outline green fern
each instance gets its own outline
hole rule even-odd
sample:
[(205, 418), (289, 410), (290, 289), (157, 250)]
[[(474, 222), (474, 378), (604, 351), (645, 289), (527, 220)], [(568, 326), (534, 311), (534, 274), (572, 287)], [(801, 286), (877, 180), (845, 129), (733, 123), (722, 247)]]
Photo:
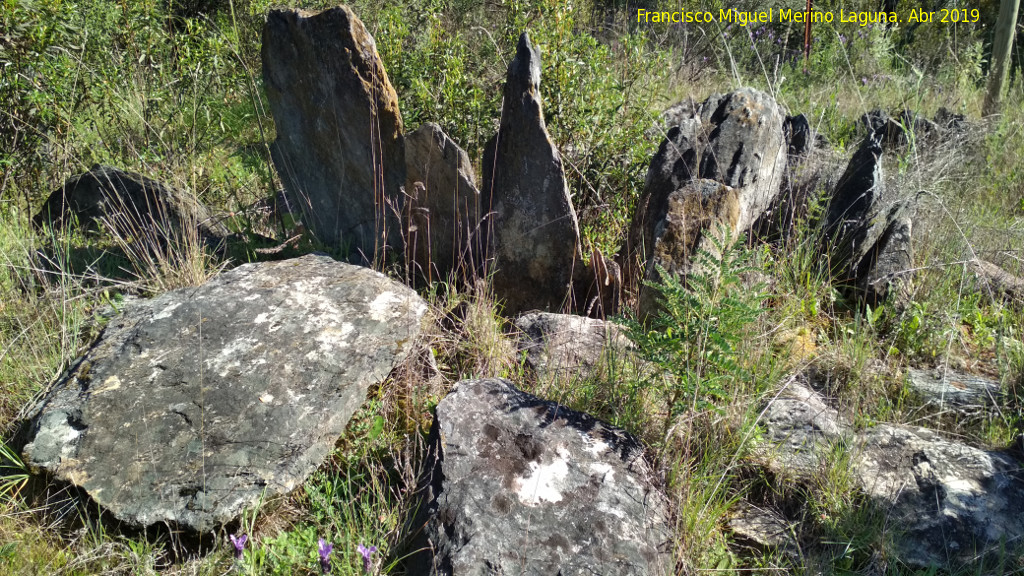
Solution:
[(653, 372), (639, 384), (656, 389), (664, 400), (666, 411), (666, 434), (678, 416), (689, 411), (716, 410), (728, 399), (736, 386), (750, 379), (751, 375), (742, 361), (742, 344), (759, 313), (760, 302), (765, 298), (761, 285), (749, 289), (743, 285), (742, 274), (755, 270), (751, 265), (753, 254), (744, 247), (742, 238), (733, 240), (726, 229), (711, 237), (711, 250), (698, 250), (693, 259), (692, 273), (681, 279), (658, 266), (658, 281), (646, 282), (646, 286), (659, 292), (659, 308), (643, 323), (631, 317), (623, 320), (642, 357), (654, 367)]

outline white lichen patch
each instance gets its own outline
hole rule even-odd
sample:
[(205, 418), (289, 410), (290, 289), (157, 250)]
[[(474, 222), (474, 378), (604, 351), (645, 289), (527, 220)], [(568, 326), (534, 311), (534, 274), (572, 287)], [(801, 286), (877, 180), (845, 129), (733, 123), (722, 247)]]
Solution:
[(172, 315), (174, 310), (181, 306), (182, 302), (178, 302), (170, 305), (164, 308), (163, 310), (156, 314), (151, 318), (151, 321), (155, 321), (167, 318)]
[(207, 369), (218, 374), (221, 377), (226, 377), (231, 369), (241, 367), (243, 360), (248, 363), (248, 359), (244, 357), (251, 351), (261, 346), (260, 342), (254, 338), (243, 337), (233, 341), (224, 346), (217, 355), (207, 360), (206, 365)]
[(374, 320), (382, 322), (387, 320), (397, 315), (396, 305), (402, 302), (403, 298), (390, 291), (386, 291), (379, 294), (369, 305), (370, 317)]
[(580, 435), (583, 441), (583, 450), (596, 457), (603, 455), (611, 446), (600, 438), (596, 438), (585, 432), (580, 432)]
[(606, 485), (610, 486), (614, 485), (614, 471), (611, 464), (604, 462), (592, 462), (589, 466), (591, 473), (602, 478), (602, 482)]
[(346, 348), (350, 346), (350, 342), (346, 341), (353, 332), (355, 327), (352, 323), (344, 322), (338, 327), (329, 327), (320, 332), (314, 339), (318, 343), (320, 351), (325, 354), (331, 354), (341, 348)]
[(952, 476), (948, 476), (942, 479), (942, 484), (948, 493), (955, 493), (969, 495), (979, 494), (983, 492), (983, 488), (976, 482), (970, 479), (962, 478)]
[(102, 384), (102, 385), (92, 390), (92, 394), (98, 394), (118, 389), (121, 385), (120, 379), (115, 375), (114, 375), (107, 378)]
[(535, 462), (529, 462), (530, 471), (528, 475), (514, 480), (513, 487), (520, 501), (527, 506), (536, 506), (544, 502), (551, 503), (557, 503), (563, 499), (562, 490), (566, 478), (569, 472), (568, 464), (569, 452), (560, 446), (556, 451), (556, 456), (553, 461), (547, 464)]

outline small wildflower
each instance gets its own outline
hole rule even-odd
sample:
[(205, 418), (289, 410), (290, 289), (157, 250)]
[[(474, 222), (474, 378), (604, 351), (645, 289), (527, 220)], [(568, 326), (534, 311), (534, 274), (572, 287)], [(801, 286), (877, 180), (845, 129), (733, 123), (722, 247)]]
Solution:
[(235, 557), (237, 560), (241, 560), (243, 556), (243, 552), (247, 539), (247, 534), (242, 534), (241, 536), (237, 537), (233, 535), (230, 535), (230, 539), (235, 549)]
[(868, 80), (866, 77), (862, 77), (862, 84), (866, 86), (868, 82)]
[(324, 575), (330, 572), (330, 558), (333, 548), (333, 544), (329, 543), (322, 538), (319, 538), (318, 545), (318, 551), (321, 571)]
[(372, 554), (378, 550), (376, 546), (365, 547), (362, 543), (357, 546), (357, 551), (362, 555), (363, 559), (363, 568), (366, 573), (370, 573), (371, 565), (371, 558)]

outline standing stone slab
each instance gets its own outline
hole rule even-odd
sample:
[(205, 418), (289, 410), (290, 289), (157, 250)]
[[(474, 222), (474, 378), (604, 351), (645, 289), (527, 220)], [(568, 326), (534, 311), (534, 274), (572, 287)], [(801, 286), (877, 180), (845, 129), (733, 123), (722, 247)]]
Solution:
[(581, 260), (580, 233), (576, 214), (571, 202), (559, 152), (547, 133), (541, 107), (540, 88), (541, 66), (539, 52), (530, 42), (527, 34), (523, 33), (519, 39), (516, 56), (508, 68), (499, 132), (487, 145), (484, 153), (482, 190), (485, 204), (489, 206), (495, 272), (493, 278), (494, 295), (505, 302), (506, 313), (513, 314), (532, 308), (558, 312), (567, 303), (573, 277), (573, 267)]
[[(732, 93), (713, 95), (688, 115), (683, 115), (669, 131), (649, 166), (644, 189), (631, 224), (625, 252), (625, 274), (629, 280), (657, 280), (656, 265), (661, 265), (674, 275), (688, 275), (693, 254), (712, 245), (701, 239), (725, 229), (735, 238), (746, 231), (778, 196), (787, 160), (787, 145), (784, 127), (785, 115), (782, 107), (766, 94), (750, 88), (744, 88)], [(639, 312), (642, 317), (651, 313), (654, 300), (652, 292), (636, 283), (640, 297)]]
[(414, 292), (369, 269), (338, 263), (327, 257), (311, 255), (292, 260), (239, 266), (199, 287), (173, 291), (150, 300), (132, 301), (105, 328), (100, 338), (34, 410), (24, 454), (27, 465), (80, 487), (117, 518), (136, 526), (167, 522), (201, 532), (231, 520), (262, 497), (293, 491), (326, 458), (371, 385), (382, 381), (414, 344), (426, 305)]
[(857, 297), (873, 303), (884, 299), (891, 293), (896, 294), (898, 301), (907, 302), (911, 291), (913, 260), (911, 238), (913, 217), (916, 208), (914, 199), (900, 199), (886, 189), (882, 160), (883, 151), (880, 132), (868, 136), (857, 149), (830, 196), (824, 222), (825, 244), (821, 249), (828, 259), (833, 276), (841, 284), (854, 289)]
[(381, 254), (386, 245), (394, 248), (400, 245), (401, 188), (405, 182), (403, 128), (396, 95), (377, 52), (375, 42), (359, 19), (346, 7), (336, 7), (316, 14), (298, 10), (270, 10), (264, 27), (262, 53), (264, 83), (279, 136), (272, 147), (272, 158), (290, 196), (301, 206), (305, 222), (322, 243), (349, 251), (354, 260), (371, 261)]
[(519, 391), (504, 379), (464, 380), (438, 406), (432, 437), (434, 456), (425, 549), (430, 551), (409, 574), (475, 575), (479, 574), (658, 575), (671, 573), (671, 534), (666, 499), (653, 485), (653, 475), (638, 441), (623, 431), (583, 414)]
[(418, 267), (417, 274), (428, 281), (447, 280), (454, 274), (456, 278), (465, 279), (473, 277), (483, 264), (486, 253), (486, 239), (482, 229), (482, 208), (480, 194), (475, 184), (475, 174), (468, 155), (436, 124), (427, 123), (406, 137), (406, 155), (407, 177), (406, 192), (410, 194), (408, 210), (407, 235), (411, 259)]

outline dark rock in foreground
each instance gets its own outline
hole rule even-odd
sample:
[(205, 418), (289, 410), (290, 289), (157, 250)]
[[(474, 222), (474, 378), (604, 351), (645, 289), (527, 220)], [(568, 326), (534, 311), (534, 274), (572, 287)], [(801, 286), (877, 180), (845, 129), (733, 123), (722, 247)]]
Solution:
[(26, 464), (84, 489), (95, 501), (121, 520), (140, 527), (165, 522), (200, 532), (232, 520), (262, 498), (293, 491), (328, 456), (352, 414), (363, 404), (368, 387), (383, 380), (414, 344), (426, 306), (414, 292), (373, 271), (312, 255), (281, 262), (243, 265), (196, 288), (173, 291), (150, 300), (132, 301), (106, 326), (100, 338), (34, 410), (24, 454)]
[(430, 553), (422, 554), (411, 574), (475, 575), (479, 574), (658, 575), (671, 573), (671, 534), (665, 497), (656, 489), (640, 443), (626, 433), (583, 414), (519, 391), (504, 379), (464, 380), (439, 405), (432, 435), (434, 456), (425, 544)]
[(346, 7), (336, 7), (316, 14), (300, 10), (270, 10), (263, 32), (262, 58), (264, 84), (278, 135), (271, 149), (274, 164), (289, 194), (303, 211), (303, 220), (324, 244), (348, 250), (353, 261), (373, 262), (389, 248), (400, 247), (400, 218), (404, 201), (400, 191), (405, 182), (405, 165), (403, 127), (396, 94), (388, 78), (372, 38), (361, 21)]
[(85, 228), (95, 228), (102, 222), (115, 233), (125, 239), (152, 240), (158, 243), (186, 241), (192, 229), (198, 230), (198, 238), (208, 243), (215, 242), (228, 234), (228, 230), (211, 216), (209, 210), (192, 196), (172, 187), (138, 174), (96, 164), (90, 171), (70, 178), (62, 187), (53, 192), (33, 219), (35, 225), (63, 226), (75, 220)]

